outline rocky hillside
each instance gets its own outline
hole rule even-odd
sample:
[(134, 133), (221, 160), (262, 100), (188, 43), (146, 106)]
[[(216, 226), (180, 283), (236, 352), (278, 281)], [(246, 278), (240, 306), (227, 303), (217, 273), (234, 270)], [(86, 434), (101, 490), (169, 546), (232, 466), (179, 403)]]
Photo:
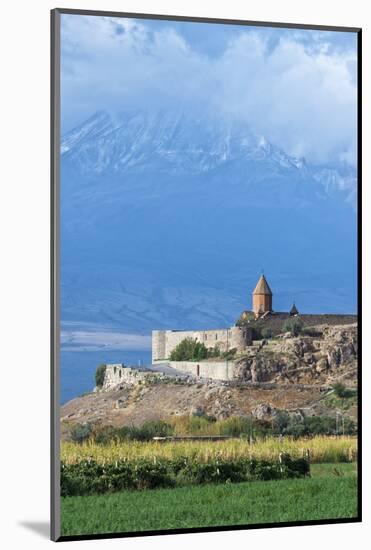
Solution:
[(300, 336), (294, 338), (287, 334), (282, 335), (277, 339), (262, 342), (257, 346), (247, 348), (246, 353), (237, 361), (236, 378), (246, 382), (272, 382), (285, 383), (330, 384), (340, 379), (344, 379), (351, 384), (356, 383), (357, 367), (357, 324), (337, 326), (322, 325), (315, 328), (312, 335)]
[(146, 381), (138, 377), (138, 384), (129, 379), (113, 387), (76, 398), (64, 405), (61, 410), (62, 435), (66, 435), (70, 424), (88, 422), (115, 425), (139, 425), (148, 420), (166, 419), (174, 415), (195, 414), (206, 414), (220, 419), (232, 416), (252, 415), (258, 418), (270, 418), (280, 409), (304, 416), (325, 414), (330, 416), (343, 409), (349, 417), (357, 418), (356, 398), (344, 403), (335, 398), (330, 385), (341, 380), (348, 387), (357, 387), (357, 325), (353, 325), (316, 327), (316, 336), (302, 336), (294, 338), (284, 335), (268, 343), (249, 348), (236, 364), (236, 382), (203, 380), (187, 377), (174, 378), (170, 376), (150, 377)]
[(308, 411), (314, 402), (318, 401), (325, 393), (318, 387), (305, 389), (293, 388), (288, 391), (286, 387), (264, 388), (230, 387), (221, 383), (212, 383), (204, 384), (167, 382), (162, 384), (126, 387), (102, 393), (90, 394), (73, 400), (62, 407), (61, 415), (62, 425), (62, 433), (68, 430), (68, 425), (72, 423), (95, 422), (117, 426), (128, 425), (141, 425), (144, 421), (166, 419), (174, 415), (203, 414), (212, 415), (219, 419), (226, 418), (230, 416), (244, 416), (253, 413), (260, 418), (265, 415), (269, 415), (276, 409), (304, 409)]

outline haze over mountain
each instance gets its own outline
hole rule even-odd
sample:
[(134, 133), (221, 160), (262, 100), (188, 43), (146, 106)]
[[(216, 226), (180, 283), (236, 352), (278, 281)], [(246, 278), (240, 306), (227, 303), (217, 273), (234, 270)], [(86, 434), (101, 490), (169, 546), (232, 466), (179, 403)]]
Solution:
[[(300, 312), (350, 312), (356, 311), (356, 172), (346, 164), (314, 166), (290, 156), (242, 123), (206, 113), (187, 114), (180, 109), (154, 112), (136, 110), (115, 115), (100, 111), (62, 137), (61, 153), (61, 314), (65, 348), (79, 346), (76, 329), (100, 330), (129, 335), (149, 335), (153, 328), (211, 328), (233, 324), (243, 309), (250, 308), (252, 289), (263, 268), (274, 293), (273, 306), (278, 311), (288, 311), (294, 299)], [(131, 340), (129, 336), (117, 346), (146, 347), (145, 340)]]

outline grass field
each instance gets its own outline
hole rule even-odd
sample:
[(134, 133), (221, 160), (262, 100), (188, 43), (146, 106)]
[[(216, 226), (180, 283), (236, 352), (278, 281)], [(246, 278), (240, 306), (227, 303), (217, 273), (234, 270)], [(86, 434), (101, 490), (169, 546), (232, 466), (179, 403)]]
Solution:
[(62, 535), (72, 535), (174, 529), (294, 521), (321, 520), (339, 518), (351, 518), (357, 516), (357, 481), (355, 464), (337, 464), (317, 464), (311, 466), (312, 478), (271, 481), (266, 481), (221, 485), (210, 485), (170, 489), (161, 489), (146, 491), (125, 491), (120, 493), (96, 496), (74, 497), (61, 498)]
[(158, 458), (173, 459), (179, 457), (186, 457), (198, 462), (206, 462), (213, 458), (234, 459), (244, 457), (250, 457), (260, 459), (277, 459), (280, 452), (288, 453), (294, 458), (303, 456), (308, 449), (310, 456), (311, 463), (354, 462), (357, 458), (357, 437), (346, 436), (338, 437), (319, 436), (309, 439), (294, 439), (286, 438), (281, 442), (274, 438), (259, 440), (250, 446), (246, 440), (236, 439), (226, 441), (204, 442), (193, 441), (160, 443), (156, 442), (113, 442), (104, 446), (89, 442), (82, 444), (63, 441), (61, 445), (61, 459), (66, 463), (73, 463), (90, 458), (102, 463), (112, 462), (118, 460), (134, 460), (142, 458)]

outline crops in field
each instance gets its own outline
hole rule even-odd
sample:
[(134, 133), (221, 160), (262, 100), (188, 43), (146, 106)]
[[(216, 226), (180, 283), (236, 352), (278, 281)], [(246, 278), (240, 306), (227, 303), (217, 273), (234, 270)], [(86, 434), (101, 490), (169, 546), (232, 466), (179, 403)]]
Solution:
[(277, 460), (280, 453), (287, 453), (293, 458), (300, 458), (309, 454), (311, 463), (331, 463), (352, 462), (357, 459), (357, 439), (353, 437), (335, 437), (320, 436), (309, 439), (295, 439), (285, 438), (281, 441), (276, 438), (268, 438), (264, 440), (259, 440), (251, 444), (247, 440), (239, 439), (233, 439), (225, 441), (141, 442), (132, 441), (126, 442), (111, 442), (106, 445), (101, 445), (88, 441), (81, 444), (65, 441), (61, 442), (61, 460), (67, 464), (74, 464), (84, 460), (93, 460), (100, 464), (111, 463), (117, 461), (137, 461), (142, 459), (157, 460), (155, 459), (173, 460), (184, 458), (195, 462), (204, 463), (218, 459), (225, 460), (251, 459), (262, 460)]
[(357, 479), (351, 464), (321, 465), (312, 466), (313, 472), (311, 478), (288, 479), (262, 482), (258, 481), (233, 484), (213, 484), (146, 491), (125, 491), (88, 496), (62, 497), (61, 502), (62, 535), (79, 535), (83, 534), (123, 532), (188, 528), (295, 521), (324, 520), (339, 518), (354, 518), (357, 514)]
[(61, 496), (68, 496), (98, 494), (128, 490), (137, 490), (197, 485), (212, 483), (237, 483), (247, 481), (262, 481), (304, 477), (309, 475), (309, 462), (304, 458), (293, 459), (288, 455), (281, 454), (278, 459), (269, 461), (243, 458), (235, 460), (226, 460), (216, 459), (206, 462), (199, 462), (184, 458), (174, 459), (143, 459), (136, 461), (117, 461), (105, 464), (100, 464), (92, 460), (81, 461), (74, 464), (61, 463)]

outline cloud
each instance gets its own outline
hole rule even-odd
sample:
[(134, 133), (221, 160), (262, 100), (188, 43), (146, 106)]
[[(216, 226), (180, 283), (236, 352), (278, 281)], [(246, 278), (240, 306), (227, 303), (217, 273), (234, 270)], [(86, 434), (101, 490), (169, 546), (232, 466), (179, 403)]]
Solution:
[(215, 115), (236, 118), (247, 122), (255, 132), (262, 134), (292, 155), (303, 156), (316, 163), (345, 161), (354, 165), (356, 146), (356, 37), (348, 33), (236, 27), (235, 35), (225, 31), (226, 26), (211, 25), (210, 32), (214, 44), (220, 27), (222, 48), (208, 52), (206, 39), (199, 48), (200, 29), (192, 35), (192, 23), (174, 23), (167, 21), (153, 21), (147, 24), (143, 20), (62, 15), (62, 125), (67, 129), (80, 122), (98, 110), (122, 111), (135, 109), (180, 108), (195, 113), (207, 110)]
[(270, 140), (278, 144), (289, 153), (299, 157), (304, 156), (315, 162), (337, 161), (343, 159), (355, 162), (356, 140), (356, 90), (350, 56), (326, 53), (322, 51), (310, 52), (305, 45), (284, 37), (269, 54), (265, 45), (257, 37), (245, 36), (230, 46), (221, 60), (223, 67), (221, 74), (229, 74), (228, 80), (220, 80), (223, 91), (223, 104), (233, 113), (251, 122), (255, 130), (269, 136)]

